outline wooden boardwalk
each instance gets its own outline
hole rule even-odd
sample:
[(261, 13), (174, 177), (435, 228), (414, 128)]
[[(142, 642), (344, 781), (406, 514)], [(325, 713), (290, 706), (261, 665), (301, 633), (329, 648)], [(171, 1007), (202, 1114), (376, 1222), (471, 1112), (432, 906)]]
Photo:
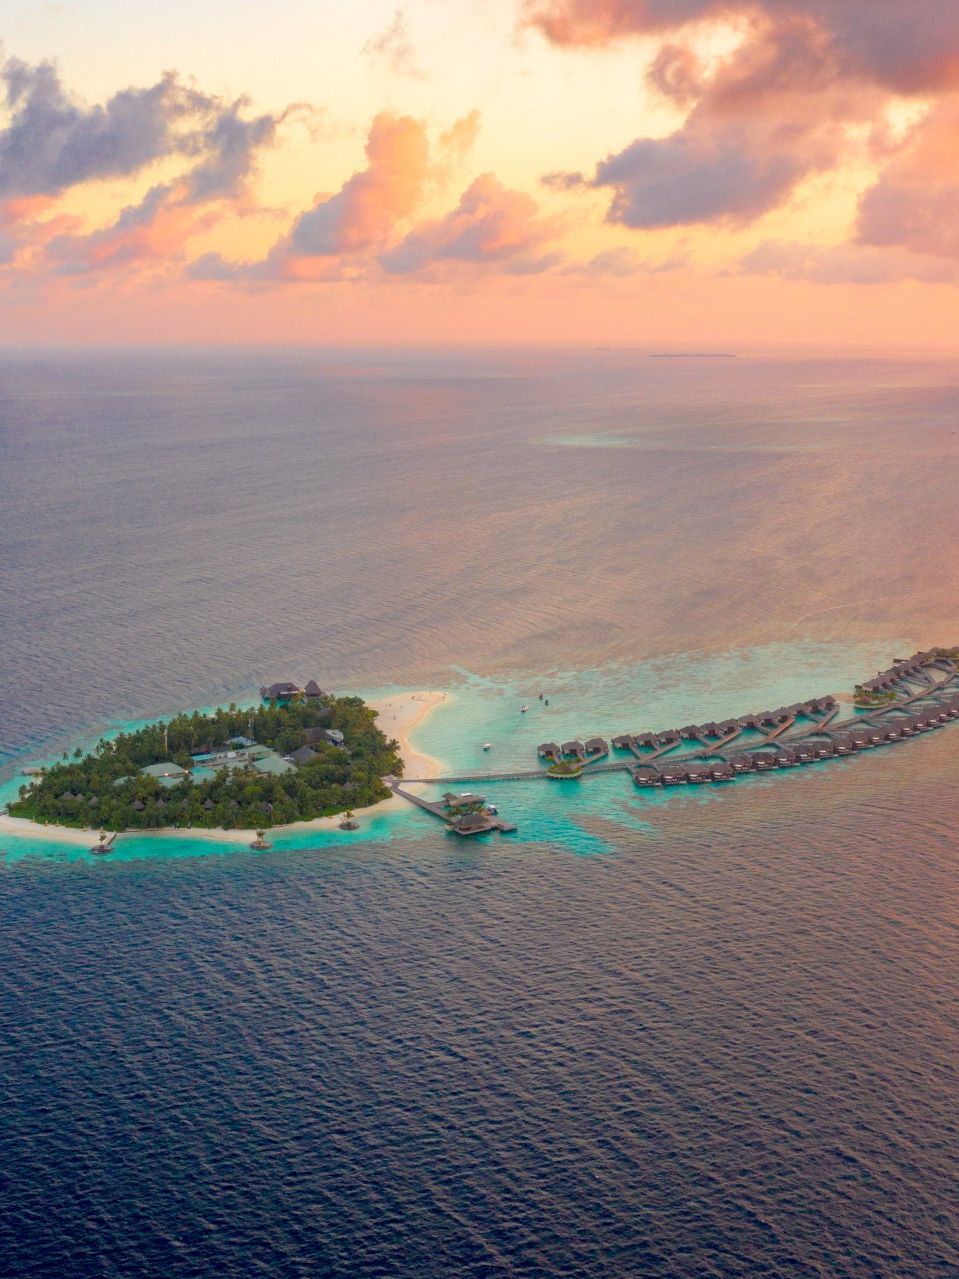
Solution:
[[(950, 660), (928, 660), (918, 671), (909, 671), (893, 681), (901, 694), (885, 705), (839, 720), (840, 707), (836, 705), (815, 719), (807, 714), (809, 722), (797, 725), (798, 715), (793, 715), (757, 740), (734, 746), (734, 756), (764, 755), (770, 748), (778, 754), (817, 737), (831, 739), (853, 731), (895, 724), (898, 717), (914, 712), (919, 703), (941, 705), (946, 696), (959, 704), (959, 672)], [(707, 760), (728, 761), (728, 748), (741, 737), (744, 729), (738, 728), (713, 744), (702, 737), (697, 749), (677, 750), (683, 744), (678, 738), (643, 754), (634, 739), (628, 749), (634, 758), (628, 762), (611, 760), (601, 763), (605, 755), (597, 754), (586, 761), (582, 774), (625, 772), (635, 777), (637, 768), (651, 766), (656, 774), (655, 761), (665, 754), (671, 754), (670, 767), (678, 768)], [(553, 780), (545, 769), (514, 769), (493, 772), (474, 772), (436, 777), (406, 779), (407, 784), (458, 785), (466, 783)], [(446, 810), (391, 783), (394, 792), (450, 824), (450, 817)], [(936, 681), (931, 670), (938, 670), (945, 678)]]
[[(457, 819), (442, 805), (428, 800), (405, 789), (395, 782), (390, 786), (393, 793), (443, 821), (448, 829), (459, 835), (473, 835), (485, 833), (495, 830), (506, 833), (515, 831), (515, 826), (491, 814), (483, 814), (485, 825), (478, 829), (463, 830), (458, 828)], [(430, 779), (435, 782), (441, 779)]]

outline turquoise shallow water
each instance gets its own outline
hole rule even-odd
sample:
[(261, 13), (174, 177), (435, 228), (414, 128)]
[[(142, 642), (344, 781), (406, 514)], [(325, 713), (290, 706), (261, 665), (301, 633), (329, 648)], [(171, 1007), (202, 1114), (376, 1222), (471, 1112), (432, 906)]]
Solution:
[[(536, 680), (481, 677), (460, 670), (451, 673), (449, 701), (440, 704), (412, 735), (413, 745), (441, 762), (444, 775), (538, 767), (536, 748), (541, 741), (661, 729), (773, 707), (827, 692), (848, 692), (856, 681), (888, 660), (889, 645), (793, 643), (716, 655), (684, 654), (654, 662), (586, 671), (560, 670), (540, 673)], [(581, 853), (610, 851), (610, 844), (586, 828), (590, 817), (606, 818), (631, 830), (643, 829), (643, 810), (672, 802), (708, 803), (711, 794), (637, 793), (625, 777), (600, 775), (573, 783), (495, 781), (472, 785), (500, 807), (501, 813), (519, 826), (515, 834), (482, 839), (484, 846), (501, 838), (549, 844), (558, 851)], [(372, 814), (357, 832), (282, 831), (270, 836), (276, 851), (306, 848), (328, 849), (416, 837), (448, 838), (440, 825), (417, 811)], [(111, 859), (219, 854), (247, 847), (245, 843), (203, 837), (123, 834)], [(25, 856), (101, 860), (51, 837), (5, 836), (3, 849), (10, 860)], [(362, 691), (367, 698), (403, 697), (403, 689), (394, 686)], [(0, 803), (14, 792), (22, 779), (14, 777), (0, 789)], [(423, 793), (436, 799), (448, 786), (437, 786)], [(130, 730), (137, 722), (113, 725), (111, 732)], [(895, 651), (910, 649), (909, 639), (894, 642)], [(755, 778), (737, 784), (756, 785)]]
[[(716, 788), (653, 796), (616, 777), (482, 786), (518, 833), (464, 842), (412, 809), (374, 817), (354, 836), (283, 834), (268, 854), (207, 840), (125, 837), (110, 858), (15, 838), (0, 861), (0, 1276), (16, 1279), (436, 1279), (705, 1279), (951, 1279), (959, 1270), (954, 1203), (959, 1150), (959, 934), (956, 927), (959, 725), (883, 751)], [(959, 641), (959, 367), (947, 362), (654, 361), (632, 352), (16, 355), (0, 356), (0, 782), (15, 786), (19, 767), (122, 724), (246, 696), (266, 680), (315, 677), (334, 690), (449, 688), (455, 697), (415, 733), (416, 744), (458, 770), (530, 763), (541, 739), (665, 727), (847, 689), (906, 649)]]

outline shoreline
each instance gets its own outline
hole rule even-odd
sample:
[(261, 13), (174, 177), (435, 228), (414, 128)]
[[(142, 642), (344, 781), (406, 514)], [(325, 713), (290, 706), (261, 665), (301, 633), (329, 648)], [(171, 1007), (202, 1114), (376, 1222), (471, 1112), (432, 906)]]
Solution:
[[(414, 690), (366, 702), (377, 714), (377, 725), (387, 737), (397, 739), (405, 773), (420, 777), (434, 776), (441, 771), (442, 762), (414, 747), (409, 735), (424, 723), (437, 706), (453, 699), (448, 692), (440, 690)], [(99, 826), (81, 829), (35, 822), (31, 819), (14, 817), (3, 811), (0, 815), (0, 836), (43, 839), (89, 849), (97, 842)], [(118, 842), (127, 836), (203, 839), (221, 843), (250, 844), (256, 837), (256, 830), (195, 827), (161, 827), (153, 829), (132, 829), (116, 833)], [(271, 835), (284, 836), (291, 833), (338, 830), (343, 817), (342, 813), (331, 816), (264, 828), (268, 841)], [(353, 812), (354, 821), (407, 807), (403, 800), (394, 795)], [(357, 832), (341, 832), (345, 837)]]

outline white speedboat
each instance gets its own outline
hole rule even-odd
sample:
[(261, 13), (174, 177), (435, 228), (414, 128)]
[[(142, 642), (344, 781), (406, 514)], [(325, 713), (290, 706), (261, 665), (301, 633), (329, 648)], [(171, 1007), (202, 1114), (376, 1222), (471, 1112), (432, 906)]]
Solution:
[(526, 713), (529, 709), (527, 705), (523, 705), (521, 709), (521, 713)]
[(489, 742), (485, 742), (482, 748), (484, 752), (490, 750), (492, 744)]

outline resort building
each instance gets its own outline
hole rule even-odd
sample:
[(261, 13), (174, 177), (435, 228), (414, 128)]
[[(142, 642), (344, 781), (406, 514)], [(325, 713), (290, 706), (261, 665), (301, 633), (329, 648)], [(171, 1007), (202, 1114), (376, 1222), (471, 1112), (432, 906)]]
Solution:
[(171, 788), (180, 784), (189, 778), (189, 772), (173, 762), (167, 761), (149, 765), (141, 769), (142, 774), (153, 778), (166, 788)]
[(446, 808), (452, 812), (459, 811), (463, 812), (481, 810), (485, 808), (486, 804), (485, 798), (478, 794), (468, 792), (464, 793), (447, 792), (442, 796)]
[(255, 760), (253, 764), (255, 771), (261, 774), (278, 776), (295, 771), (295, 766), (288, 761), (271, 752)]
[(289, 700), (304, 693), (300, 687), (291, 681), (282, 681), (260, 688), (261, 698), (266, 701), (280, 701)]

